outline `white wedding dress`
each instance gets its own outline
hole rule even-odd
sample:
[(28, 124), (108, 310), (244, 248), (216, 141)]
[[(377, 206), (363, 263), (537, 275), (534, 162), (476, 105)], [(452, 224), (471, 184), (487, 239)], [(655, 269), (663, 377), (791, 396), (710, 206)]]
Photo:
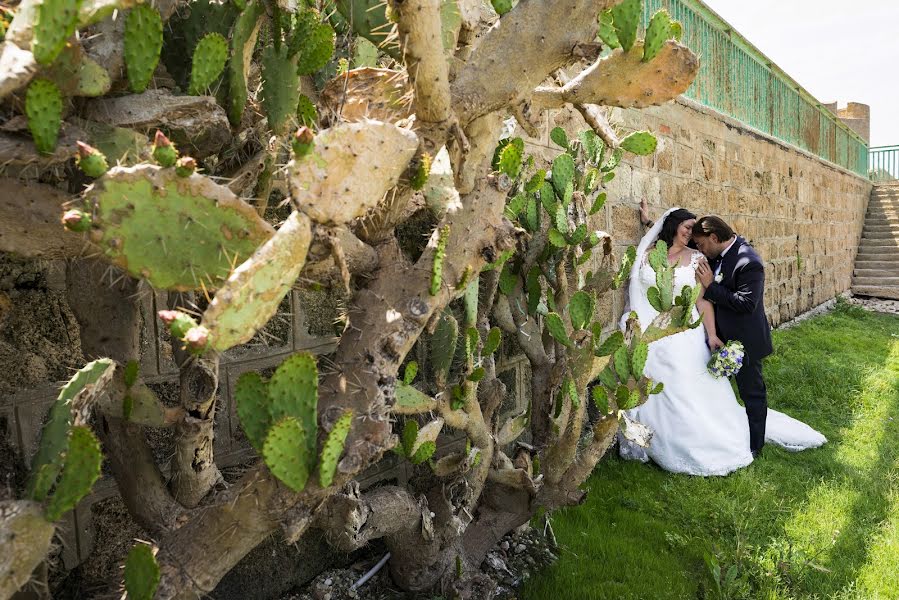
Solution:
[[(653, 433), (648, 446), (644, 448), (620, 436), (620, 454), (625, 458), (645, 461), (651, 459), (665, 470), (696, 475), (725, 475), (752, 462), (753, 458), (750, 450), (748, 420), (744, 409), (738, 402), (728, 379), (714, 377), (707, 372), (707, 364), (711, 356), (706, 340), (704, 327), (700, 326), (662, 339), (650, 344), (645, 374), (652, 379), (664, 383), (664, 389), (641, 406), (626, 412), (629, 418), (650, 428)], [(636, 311), (644, 331), (658, 313), (647, 301), (647, 289), (655, 284), (655, 272), (645, 259), (647, 249), (657, 240), (663, 217), (644, 238), (638, 250), (638, 260), (632, 269), (629, 291), (630, 311)], [(807, 425), (780, 412), (768, 409), (765, 440), (791, 451), (817, 447), (827, 442), (824, 436)], [(675, 268), (675, 297), (683, 287), (697, 285), (695, 266), (700, 255), (697, 251), (690, 264)], [(694, 310), (693, 321), (699, 317), (698, 311)]]

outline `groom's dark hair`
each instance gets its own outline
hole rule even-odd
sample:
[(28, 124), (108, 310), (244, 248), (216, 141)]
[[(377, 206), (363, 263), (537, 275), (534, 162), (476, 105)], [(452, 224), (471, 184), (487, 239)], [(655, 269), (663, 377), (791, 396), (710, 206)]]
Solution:
[(696, 219), (696, 215), (685, 209), (678, 209), (673, 211), (665, 218), (659, 235), (659, 239), (665, 242), (668, 247), (671, 247), (679, 225), (684, 221), (691, 219)]
[(695, 223), (693, 229), (693, 237), (707, 237), (715, 233), (719, 243), (729, 240), (734, 237), (735, 233), (733, 229), (723, 220), (719, 217), (715, 216), (704, 216)]

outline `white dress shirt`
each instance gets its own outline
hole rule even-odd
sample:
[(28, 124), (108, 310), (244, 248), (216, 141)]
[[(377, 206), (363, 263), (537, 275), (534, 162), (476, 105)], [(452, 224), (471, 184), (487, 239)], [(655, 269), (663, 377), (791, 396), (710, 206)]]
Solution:
[(728, 246), (723, 250), (719, 256), (719, 261), (717, 266), (715, 270), (716, 277), (720, 272), (723, 264), (723, 259), (726, 254), (736, 242), (737, 238), (735, 235), (732, 240)]

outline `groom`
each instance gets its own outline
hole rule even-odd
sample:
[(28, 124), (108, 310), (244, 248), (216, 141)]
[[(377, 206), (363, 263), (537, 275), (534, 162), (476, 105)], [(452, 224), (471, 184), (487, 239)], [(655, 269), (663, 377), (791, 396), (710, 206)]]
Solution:
[(767, 409), (766, 387), (762, 374), (762, 359), (772, 353), (771, 336), (763, 302), (765, 274), (762, 260), (744, 238), (737, 236), (728, 224), (717, 216), (704, 216), (694, 224), (692, 237), (697, 247), (709, 260), (700, 264), (697, 273), (702, 284), (706, 289), (704, 297), (715, 305), (715, 321), (718, 335), (723, 341), (737, 340), (743, 343), (745, 353), (742, 367), (736, 376), (737, 385), (747, 413), (750, 433), (750, 448), (754, 457), (758, 456), (764, 444)]

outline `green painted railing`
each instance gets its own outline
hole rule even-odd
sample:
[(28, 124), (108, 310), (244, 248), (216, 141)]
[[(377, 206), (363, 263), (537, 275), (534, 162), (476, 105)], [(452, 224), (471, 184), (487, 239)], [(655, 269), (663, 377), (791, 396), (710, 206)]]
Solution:
[(872, 181), (879, 182), (899, 180), (899, 145), (875, 147), (869, 148), (869, 152), (868, 173)]
[(863, 176), (868, 176), (868, 150), (866, 142), (794, 80), (772, 62), (717, 14), (699, 0), (645, 0), (644, 27), (659, 8), (666, 8), (671, 15), (682, 23), (684, 32), (683, 42), (701, 57), (701, 66), (697, 78), (684, 95), (689, 98), (734, 118), (760, 131), (798, 147)]

